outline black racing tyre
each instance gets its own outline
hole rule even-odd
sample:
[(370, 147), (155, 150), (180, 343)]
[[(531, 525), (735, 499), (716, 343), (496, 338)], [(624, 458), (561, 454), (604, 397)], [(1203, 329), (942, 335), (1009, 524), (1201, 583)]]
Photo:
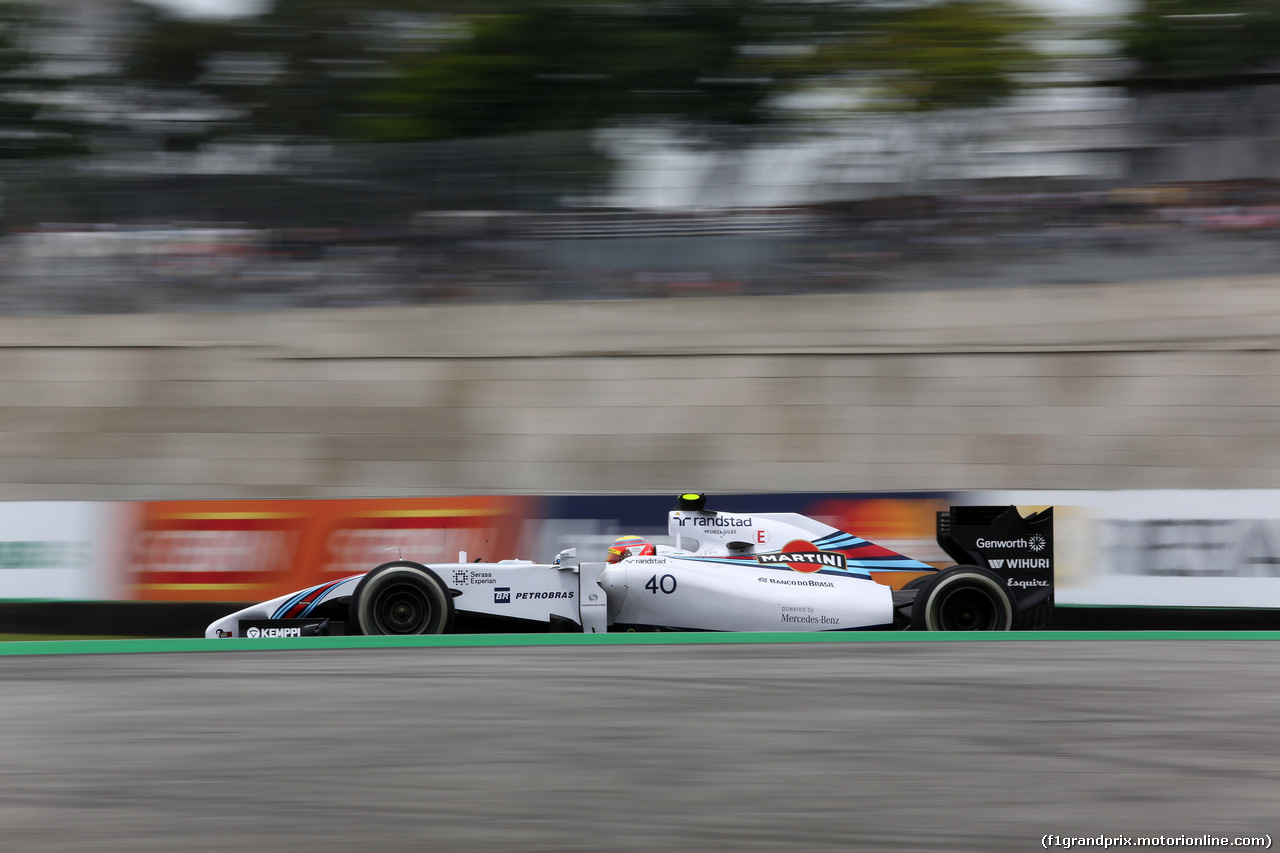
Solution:
[(947, 631), (1011, 630), (1014, 622), (1015, 605), (1001, 578), (989, 570), (974, 566), (956, 566), (937, 573), (921, 586), (913, 605), (911, 623), (912, 630)]
[(455, 612), (452, 597), (442, 580), (426, 566), (408, 561), (395, 561), (378, 566), (366, 574), (358, 584), (349, 604), (347, 635), (409, 635), (444, 634), (452, 628)]

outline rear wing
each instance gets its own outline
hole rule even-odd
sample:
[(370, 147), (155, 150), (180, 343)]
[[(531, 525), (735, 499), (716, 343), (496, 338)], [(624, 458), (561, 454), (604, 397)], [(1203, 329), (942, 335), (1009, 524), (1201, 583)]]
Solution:
[(1053, 509), (1049, 507), (1024, 517), (1015, 506), (953, 506), (950, 510), (937, 512), (937, 542), (957, 564), (978, 566), (989, 569), (1003, 579), (1020, 612), (1044, 604), (1052, 607), (1054, 575)]

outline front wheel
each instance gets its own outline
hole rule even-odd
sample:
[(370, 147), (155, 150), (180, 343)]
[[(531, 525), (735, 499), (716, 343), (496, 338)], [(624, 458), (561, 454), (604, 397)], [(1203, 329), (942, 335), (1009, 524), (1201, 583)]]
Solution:
[(986, 569), (974, 566), (958, 566), (939, 572), (920, 588), (912, 608), (911, 629), (916, 630), (943, 631), (1007, 631), (1013, 628), (1015, 606), (1000, 577)]
[(407, 561), (395, 561), (378, 566), (362, 578), (352, 596), (349, 606), (347, 634), (388, 635), (418, 635), (446, 633), (452, 625), (455, 613), (451, 595), (438, 575), (425, 566)]

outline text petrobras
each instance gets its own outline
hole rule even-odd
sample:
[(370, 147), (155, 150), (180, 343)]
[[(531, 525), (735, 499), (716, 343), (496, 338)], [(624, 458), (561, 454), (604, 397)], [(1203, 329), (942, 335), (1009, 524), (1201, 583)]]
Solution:
[(512, 593), (509, 588), (495, 588), (495, 603), (509, 603), (513, 600), (535, 600), (558, 599), (574, 599), (576, 594), (572, 591), (546, 591), (518, 592)]

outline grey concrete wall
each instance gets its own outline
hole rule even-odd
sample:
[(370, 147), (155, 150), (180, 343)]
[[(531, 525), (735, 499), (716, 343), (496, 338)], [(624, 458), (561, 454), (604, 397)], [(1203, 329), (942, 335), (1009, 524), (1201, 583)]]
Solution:
[(1280, 479), (1280, 277), (1117, 285), (746, 299), (457, 306), (212, 315), (15, 318), (0, 320), (0, 500), (667, 491), (906, 490), (1009, 488), (1279, 487)]

